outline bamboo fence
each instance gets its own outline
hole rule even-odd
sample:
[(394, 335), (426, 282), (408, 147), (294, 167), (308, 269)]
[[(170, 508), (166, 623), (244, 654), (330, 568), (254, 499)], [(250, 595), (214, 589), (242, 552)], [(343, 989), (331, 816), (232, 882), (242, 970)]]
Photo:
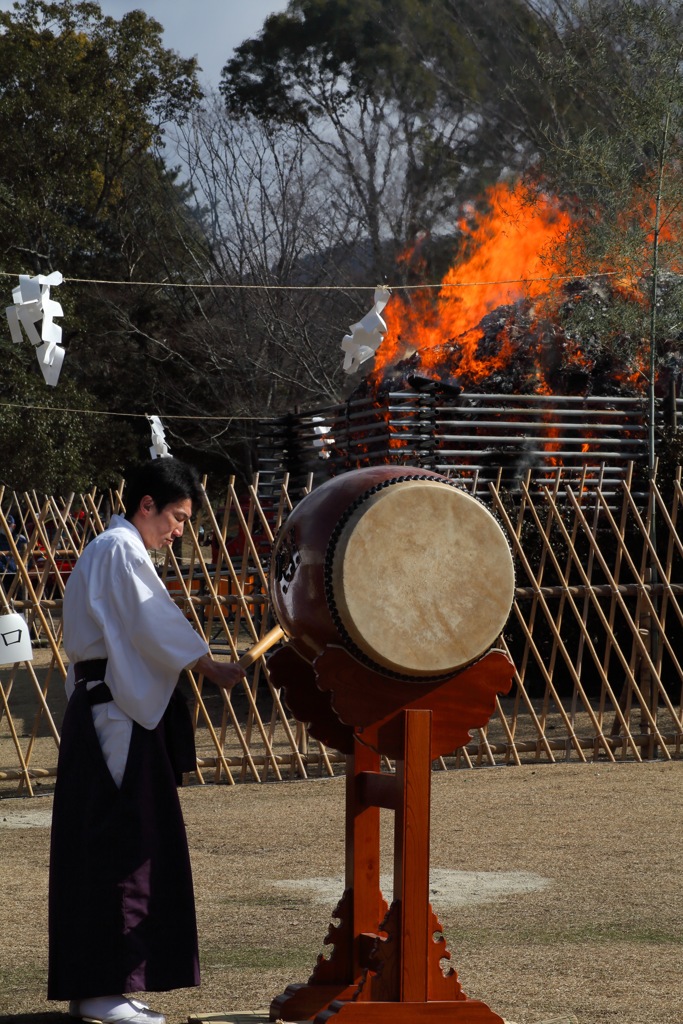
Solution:
[[(664, 492), (656, 484), (633, 486), (633, 466), (627, 466), (617, 488), (602, 489), (601, 480), (566, 479), (561, 468), (540, 483), (529, 476), (512, 494), (497, 481), (489, 481), (487, 502), (508, 536), (516, 568), (515, 601), (499, 646), (508, 650), (517, 668), (512, 694), (499, 699), (488, 727), (473, 731), (471, 741), (434, 766), (445, 770), (507, 764), (668, 759), (680, 757), (683, 732), (681, 641), (683, 637), (683, 538), (678, 530), (683, 495), (680, 471)], [(0, 668), (0, 786), (29, 794), (54, 781), (64, 698), (65, 657), (61, 642), (61, 608), (65, 582), (82, 549), (122, 505), (120, 489), (59, 497), (0, 492), (0, 529), (8, 538), (18, 571), (0, 578), (0, 614), (19, 610), (29, 622), (35, 659)], [(273, 626), (267, 583), (270, 544), (284, 518), (313, 482), (291, 494), (287, 476), (278, 489), (260, 489), (258, 478), (239, 494), (233, 478), (219, 500), (208, 498), (184, 537), (182, 549), (158, 555), (158, 571), (186, 616), (208, 641), (215, 656), (236, 659), (248, 652)], [(304, 726), (292, 718), (270, 679), (266, 654), (251, 665), (247, 678), (229, 697), (189, 671), (181, 684), (193, 701), (198, 755), (196, 777), (198, 783), (263, 782), (340, 772), (343, 757), (310, 738)], [(11, 512), (18, 526), (13, 539), (6, 521)], [(463, 484), (475, 494), (479, 483), (474, 477)]]

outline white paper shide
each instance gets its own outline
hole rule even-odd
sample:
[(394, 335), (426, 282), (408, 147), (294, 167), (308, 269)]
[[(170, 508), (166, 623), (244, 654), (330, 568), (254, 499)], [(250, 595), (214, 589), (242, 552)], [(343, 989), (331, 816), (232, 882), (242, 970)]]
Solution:
[(341, 345), (344, 355), (343, 369), (347, 373), (355, 373), (362, 364), (374, 356), (382, 341), (387, 329), (387, 325), (381, 315), (391, 295), (390, 289), (379, 287), (374, 291), (374, 306), (362, 320), (350, 327), (351, 333), (343, 338)]
[(157, 415), (147, 415), (151, 428), (152, 444), (149, 450), (153, 460), (159, 457), (172, 457), (170, 453), (170, 449), (165, 439), (165, 431), (162, 423), (160, 419)]
[(47, 275), (38, 275), (34, 277), (19, 274), (19, 284), (12, 292), (14, 305), (5, 308), (12, 340), (16, 345), (22, 342), (22, 327), (28, 339), (34, 346), (43, 377), (48, 385), (55, 386), (58, 381), (64, 358), (64, 350), (61, 346), (62, 336), (62, 328), (54, 322), (54, 318), (63, 316), (62, 306), (50, 297), (50, 287), (60, 285), (63, 280), (62, 274), (57, 271)]

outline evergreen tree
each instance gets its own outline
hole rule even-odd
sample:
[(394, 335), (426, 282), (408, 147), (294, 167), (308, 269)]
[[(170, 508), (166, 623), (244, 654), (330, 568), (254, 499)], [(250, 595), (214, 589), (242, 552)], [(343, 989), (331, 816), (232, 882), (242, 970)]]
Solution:
[[(169, 122), (183, 118), (200, 96), (194, 59), (184, 60), (161, 45), (161, 24), (134, 10), (118, 21), (103, 15), (98, 4), (87, 0), (23, 0), (10, 12), (0, 12), (0, 267), (8, 306), (18, 273), (34, 275), (60, 269), (65, 278), (134, 281), (176, 280), (201, 257), (201, 240), (185, 204), (186, 196), (161, 158), (164, 133)], [(152, 413), (159, 389), (151, 359), (152, 339), (176, 321), (177, 309), (163, 289), (109, 287), (71, 282), (63, 285), (56, 296), (63, 306), (65, 360), (57, 390), (45, 388), (35, 359), (19, 359), (6, 325), (0, 329), (3, 372), (0, 378), (0, 457), (3, 481), (15, 487), (33, 472), (32, 486), (40, 489), (54, 479), (54, 465), (47, 469), (44, 438), (39, 431), (24, 432), (16, 444), (15, 412), (2, 403), (36, 399), (36, 385), (45, 392), (44, 405), (84, 408), (98, 401), (107, 409)], [(121, 444), (100, 444), (100, 466), (93, 466), (93, 417), (72, 412), (69, 416), (70, 457), (63, 460), (62, 487), (69, 489), (86, 474), (117, 474), (128, 453), (130, 431), (141, 427), (147, 441), (149, 433), (146, 421), (109, 421), (108, 436), (119, 435)], [(181, 243), (176, 229), (180, 218), (185, 228)], [(77, 436), (84, 456), (79, 466)]]
[(623, 301), (596, 320), (593, 311), (578, 306), (572, 317), (576, 331), (589, 342), (597, 330), (602, 345), (629, 346), (634, 369), (640, 369), (647, 381), (650, 428), (650, 470), (655, 468), (655, 404), (658, 382), (680, 378), (682, 329), (680, 315), (683, 285), (683, 7), (672, 0), (576, 0), (572, 4), (555, 3), (557, 34), (555, 47), (539, 56), (536, 87), (564, 100), (534, 132), (538, 158), (529, 178), (535, 188), (550, 189), (570, 202), (576, 213), (575, 226), (563, 249), (569, 271), (610, 273), (622, 288)]

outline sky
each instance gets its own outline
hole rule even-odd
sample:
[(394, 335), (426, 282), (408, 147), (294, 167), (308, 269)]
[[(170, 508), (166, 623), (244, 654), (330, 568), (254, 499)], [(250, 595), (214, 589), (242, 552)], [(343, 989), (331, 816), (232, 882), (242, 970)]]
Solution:
[(287, 0), (136, 0), (99, 0), (103, 12), (118, 19), (129, 10), (141, 9), (164, 26), (164, 44), (184, 57), (196, 56), (203, 70), (200, 76), (203, 83), (217, 88), (221, 70), (233, 49), (246, 39), (258, 34), (267, 15), (287, 9)]
[[(183, 57), (196, 56), (201, 67), (200, 79), (204, 85), (218, 87), (221, 69), (237, 45), (258, 33), (267, 15), (285, 10), (288, 5), (286, 0), (99, 0), (103, 12), (118, 19), (130, 10), (141, 9), (164, 27), (164, 46), (177, 51)], [(12, 10), (12, 0), (0, 0), (0, 10)]]

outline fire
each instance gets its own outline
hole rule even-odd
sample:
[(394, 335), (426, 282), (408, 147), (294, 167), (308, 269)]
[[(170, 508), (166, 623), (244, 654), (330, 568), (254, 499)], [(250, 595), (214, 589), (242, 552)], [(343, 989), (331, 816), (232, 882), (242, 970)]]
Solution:
[(419, 351), (423, 369), (443, 362), (443, 345), (454, 345), (450, 371), (475, 382), (508, 365), (515, 355), (515, 340), (504, 330), (498, 352), (484, 356), (477, 351), (481, 333), (478, 327), (483, 317), (497, 308), (523, 300), (532, 300), (548, 293), (552, 279), (563, 272), (556, 253), (572, 227), (571, 219), (550, 196), (532, 206), (525, 202), (522, 187), (500, 184), (487, 191), (488, 211), (483, 214), (470, 213), (459, 225), (465, 237), (465, 258), (445, 274), (437, 295), (424, 289), (409, 293), (406, 299), (396, 294), (385, 310), (388, 330), (376, 359), (375, 376), (380, 379), (388, 367), (413, 351)]
[[(388, 328), (374, 359), (373, 371), (359, 385), (356, 393), (374, 396), (385, 431), (376, 443), (385, 445), (396, 460), (418, 457), (429, 447), (430, 457), (451, 459), (456, 451), (461, 475), (495, 467), (510, 474), (525, 472), (535, 459), (543, 459), (545, 467), (575, 466), (578, 455), (585, 480), (588, 462), (599, 458), (610, 437), (611, 414), (594, 429), (574, 419), (577, 399), (642, 394), (650, 367), (646, 316), (651, 278), (653, 209), (636, 196), (629, 217), (640, 228), (627, 260), (616, 247), (613, 254), (602, 252), (602, 264), (589, 264), (590, 234), (582, 231), (586, 225), (549, 195), (528, 204), (523, 186), (499, 185), (487, 191), (485, 211), (470, 206), (459, 224), (462, 240), (461, 256), (438, 285), (395, 291), (382, 314)], [(428, 395), (425, 407), (440, 412), (454, 406), (464, 410), (452, 437), (418, 423), (422, 399), (414, 406), (414, 415), (392, 419), (392, 408), (385, 395), (408, 389)], [(683, 212), (663, 219), (658, 237), (664, 248), (683, 233)], [(426, 274), (420, 242), (403, 254), (403, 261), (419, 281)], [(529, 432), (526, 414), (513, 396), (533, 397), (533, 430)], [(490, 394), (512, 395), (508, 408), (495, 409), (486, 403)], [(640, 443), (639, 427), (622, 427), (621, 438)], [(675, 372), (675, 365), (656, 382), (662, 390)], [(669, 252), (664, 262), (671, 273), (680, 273)], [(485, 409), (485, 419), (468, 415), (474, 409)], [(373, 444), (374, 429), (368, 428), (368, 452)], [(560, 395), (560, 401), (544, 402), (543, 396)]]

